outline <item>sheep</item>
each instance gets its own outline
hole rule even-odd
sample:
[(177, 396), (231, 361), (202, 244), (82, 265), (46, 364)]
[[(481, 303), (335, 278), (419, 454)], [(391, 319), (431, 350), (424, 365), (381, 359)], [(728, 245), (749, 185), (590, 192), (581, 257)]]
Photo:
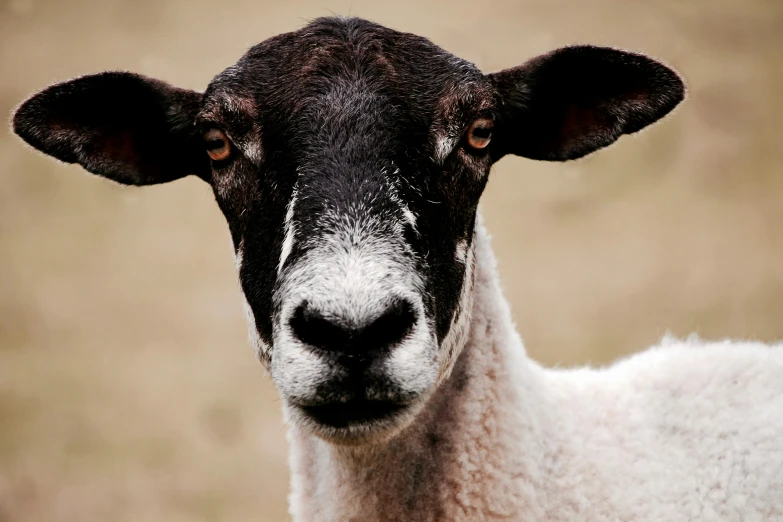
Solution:
[(643, 55), (593, 46), (566, 47), (488, 75), (427, 40), (355, 18), (325, 18), (254, 46), (236, 63), (214, 78), (203, 94), (127, 72), (105, 72), (53, 85), (23, 102), (13, 117), (13, 130), (28, 144), (58, 159), (125, 185), (150, 185), (195, 175), (210, 184), (232, 235), (252, 346), (278, 389), (289, 428), (291, 480), (290, 511), (295, 521), (475, 521), (508, 520), (575, 521), (782, 520), (783, 506), (783, 345), (664, 339), (660, 345), (603, 369), (546, 370), (527, 356), (502, 294), (488, 235), (477, 208), (492, 164), (509, 154), (540, 160), (565, 161), (585, 156), (664, 117), (684, 99), (684, 84), (672, 69)]

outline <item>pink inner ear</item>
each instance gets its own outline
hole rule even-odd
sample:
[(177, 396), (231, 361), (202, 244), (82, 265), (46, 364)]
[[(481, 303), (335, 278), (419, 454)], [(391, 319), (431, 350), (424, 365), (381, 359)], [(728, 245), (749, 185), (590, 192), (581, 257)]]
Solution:
[(596, 108), (587, 108), (575, 104), (571, 104), (566, 107), (564, 112), (557, 143), (553, 144), (556, 147), (571, 148), (581, 142), (586, 137), (593, 136), (604, 133), (609, 125), (607, 115), (603, 112)]
[(104, 154), (114, 157), (121, 161), (126, 162), (138, 156), (138, 152), (132, 144), (135, 140), (131, 135), (130, 131), (125, 130), (116, 135), (109, 135), (101, 139), (100, 145)]
[(122, 130), (115, 134), (109, 133), (99, 136), (92, 140), (85, 148), (85, 152), (94, 158), (111, 158), (113, 163), (127, 166), (128, 170), (141, 171), (146, 167), (142, 161), (144, 156), (138, 148), (138, 138), (134, 136), (132, 131), (128, 130)]

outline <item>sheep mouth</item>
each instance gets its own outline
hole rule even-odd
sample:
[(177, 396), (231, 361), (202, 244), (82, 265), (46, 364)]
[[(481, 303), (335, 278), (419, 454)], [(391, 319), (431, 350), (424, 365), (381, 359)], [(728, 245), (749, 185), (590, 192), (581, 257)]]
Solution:
[(354, 399), (346, 402), (337, 402), (318, 405), (298, 406), (304, 413), (319, 424), (333, 428), (347, 428), (359, 425), (365, 425), (374, 421), (384, 420), (394, 416), (406, 408), (406, 404), (387, 401), (360, 399)]

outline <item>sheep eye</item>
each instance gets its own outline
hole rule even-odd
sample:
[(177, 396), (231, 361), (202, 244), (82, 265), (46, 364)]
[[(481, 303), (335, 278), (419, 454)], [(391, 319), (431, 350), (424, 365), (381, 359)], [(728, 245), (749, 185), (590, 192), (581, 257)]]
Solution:
[(470, 125), (466, 136), (467, 144), (472, 148), (478, 150), (484, 149), (489, 145), (492, 135), (492, 131), (494, 124), (493, 120), (489, 118), (479, 118)]
[(206, 150), (210, 158), (214, 161), (222, 161), (227, 159), (230, 157), (232, 150), (231, 144), (228, 138), (224, 132), (218, 129), (210, 129), (203, 134), (203, 138)]

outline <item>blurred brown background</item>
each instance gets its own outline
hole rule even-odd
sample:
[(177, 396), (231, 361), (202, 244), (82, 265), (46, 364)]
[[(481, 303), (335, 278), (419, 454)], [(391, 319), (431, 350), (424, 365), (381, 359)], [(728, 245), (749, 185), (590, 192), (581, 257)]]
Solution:
[[(398, 29), (422, 34), (487, 71), (513, 66), (538, 53), (571, 43), (595, 43), (637, 50), (662, 59), (683, 73), (691, 90), (687, 102), (661, 124), (577, 163), (548, 164), (507, 157), (496, 167), (483, 202), (485, 221), (493, 234), (506, 291), (531, 355), (549, 364), (602, 363), (654, 343), (665, 333), (780, 339), (783, 335), (783, 3), (779, 0), (601, 0), (395, 1), (373, 3), (357, 0), (195, 2), (183, 0), (0, 0), (0, 113), (5, 119), (25, 96), (55, 81), (108, 69), (128, 69), (198, 90), (257, 41), (302, 26), (308, 19), (333, 13), (363, 16)], [(46, 158), (24, 146), (3, 125), (0, 138), (0, 521), (285, 521), (287, 478), (285, 434), (276, 394), (248, 346), (228, 233), (207, 186), (194, 178), (145, 189), (123, 188)]]

